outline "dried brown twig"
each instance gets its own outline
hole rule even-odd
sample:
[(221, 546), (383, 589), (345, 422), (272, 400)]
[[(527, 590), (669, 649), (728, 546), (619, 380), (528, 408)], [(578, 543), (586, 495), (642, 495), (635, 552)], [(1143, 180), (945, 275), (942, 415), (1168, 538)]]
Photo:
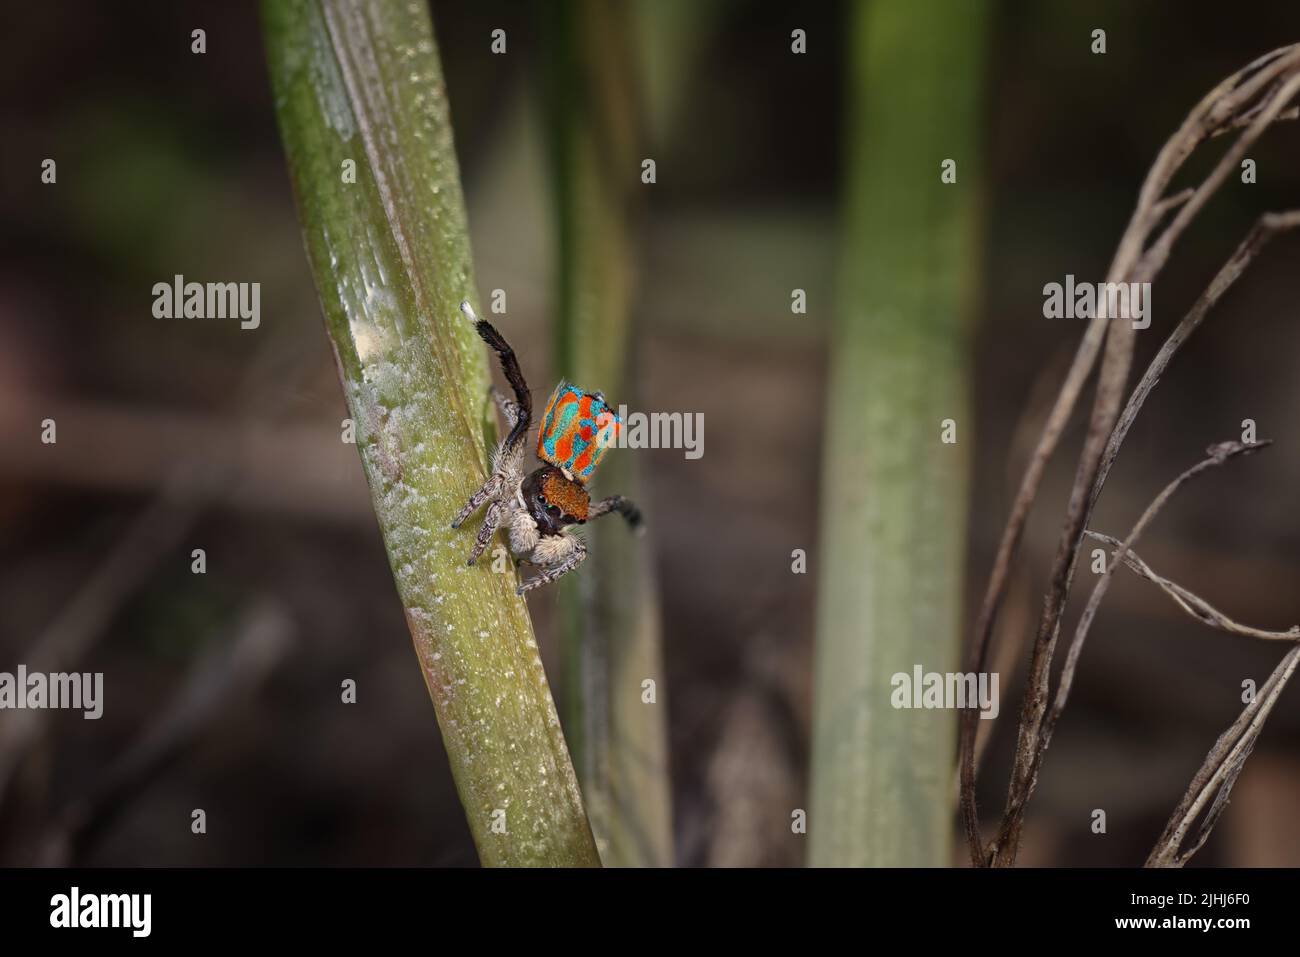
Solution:
[[(1232, 788), (1254, 746), (1265, 721), (1300, 661), (1300, 626), (1293, 626), (1285, 631), (1271, 631), (1240, 624), (1186, 588), (1161, 576), (1116, 538), (1088, 529), (1088, 536), (1117, 548), (1117, 559), (1142, 577), (1156, 584), (1193, 618), (1209, 626), (1229, 633), (1256, 638), (1297, 642), (1279, 663), (1272, 674), (1231, 727), (1218, 740), (1205, 759), (1145, 863), (1146, 867), (1181, 867), (1203, 846), (1227, 803)], [(1203, 819), (1194, 842), (1186, 851), (1180, 851), (1191, 827), (1212, 795), (1214, 799)]]
[(1145, 401), (1160, 379), (1173, 357), (1202, 322), (1209, 311), (1235, 282), (1268, 241), (1279, 233), (1300, 226), (1300, 210), (1281, 213), (1264, 213), (1162, 346), (1132, 393), (1107, 444), (1098, 473), (1090, 493), (1090, 509), (1094, 506), (1122, 444)]
[[(1283, 657), (1268, 680), (1225, 734), (1221, 736), (1209, 753), (1146, 861), (1146, 867), (1181, 867), (1203, 846), (1226, 804), (1232, 788), (1251, 751), (1265, 720), (1300, 661), (1300, 642)], [(1118, 560), (1144, 578), (1156, 584), (1193, 618), (1211, 627), (1233, 634), (1270, 640), (1300, 641), (1300, 626), (1293, 626), (1285, 631), (1271, 631), (1240, 624), (1186, 588), (1159, 575), (1137, 555), (1124, 547), (1126, 543), (1089, 529), (1087, 535), (1117, 549)], [(1188, 832), (1212, 794), (1213, 800), (1191, 847), (1180, 852)]]
[[(1278, 214), (1267, 214), (1261, 218), (1165, 342), (1133, 391), (1110, 436), (1093, 480), (1082, 522), (1087, 522), (1121, 446), (1143, 405), (1175, 354), (1222, 296), (1240, 276), (1269, 239), (1281, 231), (1300, 225), (1300, 211)], [(1014, 777), (1006, 812), (995, 846), (1005, 849), (1014, 843), (1011, 828), (1018, 829), (1025, 807), (1036, 785), (1037, 775), (1057, 718), (1067, 697), (1075, 663), (1098, 603), (1108, 587), (1108, 575), (1094, 591), (1067, 656), (1066, 666), (1060, 678), (1052, 715), (1045, 723), (1040, 715), (1033, 737), (1025, 738), (1023, 714), (1016, 769), (1025, 767), (1025, 778), (1018, 783)], [(1070, 552), (1060, 607), (1047, 606), (1055, 615), (1048, 658), (1041, 660), (1044, 707), (1046, 703), (1047, 679), (1066, 599), (1072, 580), (1082, 533)], [(1204, 464), (1180, 477), (1171, 489), (1209, 465)], [(1031, 677), (1038, 674), (1040, 660), (1036, 654)], [(1009, 860), (1003, 859), (1002, 863), (1013, 863), (1015, 850), (1011, 847)], [(1032, 754), (1022, 750), (1033, 746)], [(1122, 551), (1115, 561), (1123, 561)]]
[[(1238, 623), (1186, 588), (1159, 575), (1135, 553), (1129, 550), (1122, 557), (1123, 563), (1143, 578), (1156, 584), (1193, 618), (1213, 628), (1234, 634), (1270, 640), (1300, 640), (1300, 625), (1293, 626), (1285, 631), (1273, 631), (1260, 629)], [(1090, 529), (1085, 533), (1090, 537), (1117, 548), (1123, 545), (1119, 540)]]
[[(1300, 661), (1300, 643), (1296, 643), (1283, 658), (1269, 678), (1229, 729), (1218, 739), (1195, 776), (1146, 861), (1145, 867), (1181, 867), (1203, 846), (1226, 804), (1232, 788), (1254, 746), (1265, 721)], [(1179, 853), (1189, 830), (1203, 810), (1205, 814), (1193, 845), (1184, 852)], [(1204, 809), (1213, 796), (1209, 809)]]
[[(1096, 583), (1078, 623), (1069, 647), (1051, 707), (1045, 716), (1035, 745), (1037, 749), (1032, 764), (1035, 774), (1050, 743), (1056, 725), (1067, 703), (1082, 649), (1101, 602), (1107, 591), (1116, 569), (1122, 565), (1132, 546), (1173, 495), (1189, 480), (1236, 457), (1254, 452), (1271, 444), (1267, 442), (1248, 444), (1237, 442), (1222, 442), (1206, 449), (1207, 457), (1183, 472), (1165, 487), (1144, 512), (1125, 540), (1120, 543), (1109, 564)], [(1003, 824), (1005, 830), (1013, 819), (1008, 815)], [(999, 833), (999, 841), (1006, 838), (1006, 830)]]
[[(989, 641), (1027, 518), (1045, 469), (1104, 342), (1105, 350), (1087, 436), (1079, 461), (1031, 659), (1029, 684), (1021, 711), (1016, 757), (1003, 822), (993, 846), (986, 852), (980, 839), (975, 794), (975, 711), (967, 709), (961, 716), (960, 770), (962, 815), (973, 864), (1014, 864), (1024, 809), (1036, 785), (1047, 706), (1051, 665), (1084, 529), (1131, 417), (1121, 431), (1115, 430), (1132, 357), (1134, 329), (1129, 322), (1110, 322), (1104, 315), (1091, 319), (1026, 470), (1004, 531), (975, 627), (969, 658), (969, 669), (978, 673), (986, 667)], [(1118, 247), (1105, 281), (1112, 283), (1150, 282), (1166, 261), (1174, 243), (1264, 130), (1291, 111), (1286, 106), (1300, 89), (1300, 45), (1292, 45), (1263, 56), (1218, 85), (1195, 108), (1159, 154), (1141, 189), (1138, 204)], [(1200, 186), (1165, 196), (1171, 181), (1193, 150), (1208, 138), (1239, 127), (1243, 131)], [(1276, 229), (1262, 221), (1262, 232), (1217, 294), (1214, 283), (1203, 299), (1206, 311)], [(1178, 327), (1185, 334), (1203, 319), (1205, 314)], [(1221, 279), (1243, 252), (1239, 251), (1215, 280)], [(1154, 239), (1158, 227), (1174, 209), (1173, 218)], [(1145, 394), (1128, 405), (1134, 416)], [(1148, 393), (1159, 375), (1157, 370), (1146, 387)]]

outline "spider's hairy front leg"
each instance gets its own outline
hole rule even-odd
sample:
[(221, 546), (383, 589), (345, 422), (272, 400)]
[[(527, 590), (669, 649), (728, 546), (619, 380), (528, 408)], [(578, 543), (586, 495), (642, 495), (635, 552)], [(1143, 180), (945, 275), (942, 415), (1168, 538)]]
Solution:
[(482, 554), (501, 524), (502, 519), (508, 510), (508, 506), (499, 501), (493, 501), (486, 511), (484, 520), (477, 534), (474, 547), (466, 564), (472, 566)]
[(554, 581), (574, 569), (584, 561), (587, 555), (586, 544), (580, 539), (566, 535), (561, 536), (548, 557), (549, 561), (543, 567), (539, 574), (519, 585), (516, 592), (520, 595)]
[(632, 530), (639, 530), (642, 526), (642, 514), (639, 508), (630, 500), (620, 495), (614, 495), (605, 498), (591, 505), (588, 512), (588, 522), (612, 512), (616, 512), (622, 515)]
[(494, 471), (493, 475), (470, 498), (451, 524), (451, 529), (458, 529), (470, 516), (487, 502), (499, 500), (505, 488), (506, 476), (503, 472)]

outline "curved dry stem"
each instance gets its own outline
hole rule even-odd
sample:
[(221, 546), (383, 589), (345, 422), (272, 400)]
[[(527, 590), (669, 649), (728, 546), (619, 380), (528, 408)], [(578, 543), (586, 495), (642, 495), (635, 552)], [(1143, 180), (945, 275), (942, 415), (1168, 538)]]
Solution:
[[(1281, 659), (1269, 678), (1229, 729), (1218, 739), (1190, 784), (1145, 863), (1145, 867), (1182, 867), (1204, 844), (1227, 802), (1231, 790), (1258, 738), (1264, 723), (1300, 662), (1300, 642)], [(1191, 826), (1212, 799), (1193, 846), (1185, 851), (1180, 851)]]
[[(960, 768), (962, 817), (973, 864), (1013, 864), (1019, 838), (1020, 816), (1033, 786), (1035, 756), (1048, 700), (1048, 678), (1083, 531), (1105, 477), (1101, 465), (1119, 414), (1131, 362), (1134, 336), (1131, 324), (1095, 318), (1090, 322), (1014, 501), (975, 626), (969, 656), (969, 669), (978, 672), (986, 667), (988, 646), (1017, 548), (1045, 469), (1105, 339), (1106, 348), (1087, 436), (1079, 462), (1031, 660), (1030, 681), (1021, 712), (1016, 759), (1002, 828), (990, 855), (985, 853), (979, 834), (975, 790), (975, 712), (968, 709), (961, 716)], [(1150, 282), (1160, 270), (1175, 242), (1251, 145), (1270, 124), (1291, 113), (1286, 104), (1300, 89), (1300, 45), (1291, 45), (1261, 57), (1215, 87), (1200, 102), (1159, 153), (1141, 188), (1138, 202), (1108, 271), (1107, 282)], [(1164, 196), (1173, 178), (1194, 149), (1207, 138), (1243, 125), (1246, 129), (1199, 187)], [(1159, 224), (1173, 210), (1178, 210), (1156, 239), (1148, 242)]]
[[(1285, 631), (1266, 630), (1238, 623), (1203, 599), (1184, 587), (1158, 574), (1134, 552), (1126, 550), (1122, 557), (1122, 562), (1141, 577), (1154, 583), (1173, 599), (1175, 603), (1194, 619), (1215, 629), (1238, 635), (1269, 640), (1300, 640), (1300, 625), (1293, 626)], [(1090, 529), (1085, 534), (1118, 549), (1124, 544), (1117, 539)]]
[(1188, 469), (1167, 485), (1145, 511), (1113, 555), (1112, 560), (1097, 582), (1076, 628), (1075, 634), (1068, 649), (1052, 707), (1046, 718), (1038, 746), (1035, 774), (1050, 741), (1056, 725), (1068, 699), (1081, 651), (1097, 612), (1117, 568), (1123, 564), (1133, 545), (1176, 491), (1193, 478), (1236, 457), (1254, 452), (1271, 445), (1271, 440), (1248, 445), (1238, 442), (1223, 442), (1207, 449), (1207, 458)]

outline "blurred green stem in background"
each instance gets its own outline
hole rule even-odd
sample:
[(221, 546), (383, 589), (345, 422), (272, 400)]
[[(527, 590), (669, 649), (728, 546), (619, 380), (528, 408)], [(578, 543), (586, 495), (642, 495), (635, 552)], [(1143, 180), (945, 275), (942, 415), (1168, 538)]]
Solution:
[(475, 299), (465, 212), (441, 69), (426, 5), (386, 0), (264, 0), (263, 23), (276, 105), (309, 257), (383, 538), (474, 842), (484, 865), (597, 865), (598, 857), (524, 603), (515, 595), (516, 575), (495, 573), (488, 555), (474, 568), (465, 567), (478, 523), (452, 533), (448, 523), (488, 474), (488, 444), (495, 436), (485, 347), (456, 307), (462, 298)]
[[(984, 0), (857, 3), (849, 33), (848, 158), (837, 314), (830, 345), (830, 374), (824, 454), (811, 791), (810, 862), (818, 866), (947, 866), (951, 861), (956, 711), (895, 709), (892, 675), (958, 670), (971, 428), (968, 400), (970, 324), (978, 273), (977, 211), (981, 176), (979, 124), (988, 8)], [(943, 161), (955, 160), (956, 183), (941, 182)], [(956, 444), (941, 442), (945, 420), (954, 420)]]
[[(558, 233), (557, 370), (584, 389), (604, 391), (613, 405), (632, 406), (633, 385), (626, 373), (630, 335), (631, 290), (629, 225), (638, 190), (655, 188), (642, 183), (637, 79), (626, 6), (602, 0), (578, 0), (547, 5), (541, 25), (547, 84), (547, 110)], [(664, 866), (672, 864), (671, 799), (667, 750), (667, 714), (656, 589), (649, 537), (634, 537), (622, 521), (612, 518), (584, 530), (591, 555), (579, 572), (561, 581), (561, 629), (566, 665), (566, 726), (601, 857), (606, 866)], [(617, 493), (641, 500), (635, 449), (613, 449), (594, 480), (598, 495)], [(654, 513), (646, 514), (653, 535)]]

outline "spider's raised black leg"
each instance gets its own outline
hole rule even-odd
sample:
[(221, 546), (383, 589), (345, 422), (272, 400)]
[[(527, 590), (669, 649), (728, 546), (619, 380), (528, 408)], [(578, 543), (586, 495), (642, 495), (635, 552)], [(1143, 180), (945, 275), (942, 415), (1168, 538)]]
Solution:
[[(531, 396), (514, 352), (499, 331), (486, 321), (476, 316), (468, 302), (464, 301), (460, 306), (462, 312), (474, 322), (477, 333), (498, 355), (505, 375), (516, 396), (512, 401), (493, 393), (510, 423), (510, 432), (495, 452), (492, 474), (484, 485), (471, 497), (452, 523), (452, 528), (457, 528), (474, 512), (488, 502), (496, 503), (504, 496), (511, 494), (525, 455), (525, 441), (531, 421)], [(500, 521), (501, 511), (489, 509), (484, 525), (486, 532), (480, 529), (479, 542), (470, 560), (470, 565), (483, 550)]]
[(592, 504), (589, 509), (587, 521), (590, 521), (612, 512), (616, 512), (622, 515), (631, 529), (636, 530), (642, 527), (642, 515), (639, 508), (631, 501), (620, 495), (610, 496)]
[(522, 452), (524, 440), (531, 424), (532, 398), (514, 352), (499, 331), (487, 321), (477, 316), (467, 301), (460, 303), (460, 310), (473, 322), (480, 337), (497, 353), (504, 373), (514, 392), (517, 414), (510, 431), (502, 445), (501, 453), (512, 456), (517, 452)]

